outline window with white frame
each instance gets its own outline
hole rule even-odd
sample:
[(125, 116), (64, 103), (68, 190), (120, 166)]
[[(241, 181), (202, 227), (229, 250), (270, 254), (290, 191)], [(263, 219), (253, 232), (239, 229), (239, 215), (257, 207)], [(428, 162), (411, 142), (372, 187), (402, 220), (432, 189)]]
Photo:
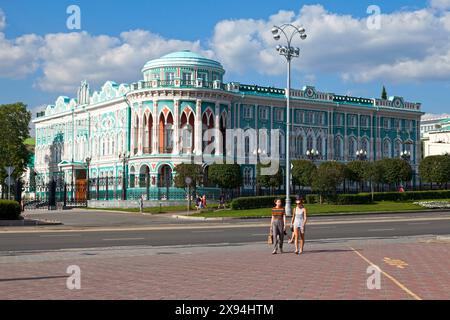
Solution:
[(268, 120), (268, 112), (267, 107), (259, 107), (259, 118), (262, 120)]
[(344, 121), (344, 115), (342, 114), (336, 114), (335, 116), (336, 122), (336, 126), (343, 126), (344, 122), (343, 119)]
[(208, 76), (206, 72), (199, 72), (198, 74), (198, 78), (205, 82), (208, 81)]
[(252, 107), (250, 106), (245, 105), (243, 108), (243, 115), (245, 119), (251, 119), (252, 117)]
[(391, 155), (391, 143), (389, 139), (385, 139), (383, 143), (383, 157), (385, 158), (389, 158)]
[(305, 115), (304, 111), (300, 110), (297, 110), (296, 113), (296, 117), (297, 121), (296, 122), (300, 124), (303, 123), (304, 123), (305, 119), (304, 120)]
[(348, 121), (349, 120), (348, 126), (351, 127), (357, 127), (357, 116), (355, 115), (349, 115)]
[(383, 118), (383, 128), (388, 129), (390, 129), (391, 125), (390, 127), (391, 122), (390, 124), (390, 119), (388, 118)]
[(282, 109), (275, 109), (275, 121), (281, 122), (284, 121), (284, 110)]
[(362, 128), (369, 128), (369, 126), (370, 118), (367, 116), (361, 116), (361, 122), (360, 124)]

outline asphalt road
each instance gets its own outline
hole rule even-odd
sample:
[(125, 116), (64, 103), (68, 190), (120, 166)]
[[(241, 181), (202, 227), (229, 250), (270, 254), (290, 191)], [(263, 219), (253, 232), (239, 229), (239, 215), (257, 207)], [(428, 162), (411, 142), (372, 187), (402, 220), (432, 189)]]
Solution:
[[(92, 230), (41, 230), (25, 231), (17, 230), (5, 232), (0, 232), (0, 253), (5, 254), (14, 254), (15, 252), (55, 250), (73, 248), (91, 248), (125, 246), (161, 246), (184, 245), (227, 244), (258, 242), (266, 242), (270, 221), (247, 221), (243, 223), (213, 224), (156, 225), (151, 227), (147, 226), (145, 230), (138, 228)], [(306, 240), (346, 239), (351, 238), (385, 238), (407, 236), (434, 235), (450, 235), (450, 213), (415, 213), (398, 216), (356, 217), (311, 218), (310, 223), (306, 228)]]

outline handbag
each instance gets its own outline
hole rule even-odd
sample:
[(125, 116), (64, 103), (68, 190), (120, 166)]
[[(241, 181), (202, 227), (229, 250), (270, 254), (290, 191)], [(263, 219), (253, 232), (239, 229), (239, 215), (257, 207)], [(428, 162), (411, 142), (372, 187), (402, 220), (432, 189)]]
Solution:
[(274, 244), (273, 243), (273, 236), (271, 231), (268, 236), (267, 243), (270, 245)]

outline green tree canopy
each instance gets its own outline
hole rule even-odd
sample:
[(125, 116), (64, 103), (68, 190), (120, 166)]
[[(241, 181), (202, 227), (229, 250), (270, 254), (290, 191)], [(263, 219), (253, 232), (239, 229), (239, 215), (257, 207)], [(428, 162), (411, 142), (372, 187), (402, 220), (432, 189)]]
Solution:
[(1, 181), (5, 180), (6, 174), (4, 167), (9, 166), (14, 166), (15, 168), (13, 175), (16, 178), (20, 177), (25, 170), (29, 160), (30, 153), (24, 142), (29, 136), (29, 125), (31, 118), (31, 113), (27, 110), (27, 106), (24, 104), (19, 102), (17, 103), (0, 105), (0, 177)]
[(421, 162), (419, 166), (419, 173), (421, 177), (425, 182), (432, 183), (436, 183), (441, 185), (450, 181), (450, 155), (437, 155), (435, 156), (431, 156), (424, 158)]
[(223, 189), (232, 189), (240, 187), (242, 184), (242, 176), (240, 166), (237, 164), (212, 164), (208, 170), (208, 179), (213, 183), (217, 185)]
[(336, 195), (338, 186), (342, 184), (344, 180), (345, 168), (343, 164), (333, 161), (329, 161), (327, 162), (323, 162), (318, 168), (316, 173), (313, 178), (312, 186), (313, 190), (319, 193), (320, 195), (331, 194)]
[(299, 186), (306, 187), (311, 186), (313, 178), (317, 170), (317, 168), (312, 161), (306, 160), (295, 160), (292, 162), (293, 166), (292, 171), (292, 176), (294, 184)]
[(261, 175), (261, 168), (267, 168), (271, 165), (267, 165), (257, 164), (257, 173), (256, 177), (258, 185), (264, 187), (269, 188), (272, 190), (272, 194), (274, 189), (275, 188), (280, 187), (283, 182), (283, 176), (280, 168), (275, 175)]
[(401, 159), (391, 158), (386, 159), (378, 160), (376, 165), (381, 168), (382, 174), (380, 182), (385, 183), (391, 185), (393, 184), (398, 185), (405, 181), (408, 181), (412, 179), (413, 172), (410, 164), (406, 161)]
[(192, 180), (191, 187), (195, 189), (199, 185), (203, 182), (203, 170), (201, 165), (193, 164), (187, 164), (183, 163), (176, 166), (174, 170), (176, 174), (174, 179), (174, 183), (176, 187), (181, 188), (187, 188), (187, 185), (185, 181), (186, 177), (190, 177)]

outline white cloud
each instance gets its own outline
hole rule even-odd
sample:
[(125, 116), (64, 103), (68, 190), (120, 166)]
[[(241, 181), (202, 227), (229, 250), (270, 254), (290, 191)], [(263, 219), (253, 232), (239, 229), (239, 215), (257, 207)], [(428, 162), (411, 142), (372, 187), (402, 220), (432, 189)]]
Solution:
[(2, 9), (0, 7), (0, 31), (4, 29), (6, 25), (6, 18), (4, 13)]
[(355, 81), (369, 81), (380, 78), (396, 81), (419, 81), (432, 79), (441, 80), (450, 77), (449, 59), (450, 55), (450, 15), (437, 15), (429, 8), (413, 11), (403, 11), (381, 15), (381, 30), (368, 30), (367, 20), (355, 18), (349, 15), (340, 15), (329, 12), (321, 5), (308, 5), (303, 7), (297, 15), (292, 12), (280, 12), (266, 20), (226, 20), (217, 24), (211, 44), (212, 48), (228, 69), (234, 72), (243, 73), (251, 71), (269, 75), (285, 73), (283, 62), (274, 49), (276, 42), (272, 38), (270, 31), (273, 24), (287, 21), (298, 25), (302, 25), (307, 29), (308, 39), (303, 42), (299, 40), (294, 44), (301, 47), (302, 53), (300, 59), (295, 59), (293, 65), (295, 71), (305, 73), (325, 73), (340, 74), (343, 79)]
[(140, 71), (144, 64), (150, 59), (156, 58), (169, 52), (184, 49), (190, 49), (198, 52), (202, 52), (199, 42), (194, 42), (175, 40), (168, 40), (147, 31), (136, 30), (121, 33), (119, 37), (114, 37), (102, 35), (98, 36), (92, 36), (86, 32), (50, 34), (45, 37), (45, 43), (40, 50), (39, 55), (43, 60), (42, 67), (43, 75), (35, 84), (44, 91), (54, 91), (73, 92), (78, 85), (80, 80), (85, 79), (91, 83), (91, 87), (97, 87), (107, 80), (114, 80), (124, 82), (136, 81), (142, 78)]
[(430, 2), (430, 6), (433, 8), (441, 10), (445, 10), (450, 9), (450, 0), (431, 0)]
[[(405, 10), (381, 15), (381, 30), (368, 30), (365, 18), (356, 18), (350, 15), (341, 15), (330, 12), (320, 5), (305, 5), (296, 13), (292, 11), (280, 11), (265, 19), (222, 20), (217, 23), (209, 42), (202, 45), (199, 41), (186, 41), (164, 38), (146, 30), (133, 30), (122, 33), (118, 36), (92, 35), (86, 32), (48, 34), (42, 37), (31, 34), (8, 40), (0, 31), (0, 76), (12, 78), (30, 75), (38, 70), (42, 73), (35, 83), (36, 88), (46, 91), (73, 94), (81, 80), (87, 79), (96, 90), (105, 81), (131, 82), (141, 79), (140, 71), (145, 62), (172, 51), (189, 49), (219, 60), (233, 77), (248, 73), (255, 73), (271, 76), (285, 74), (285, 62), (277, 53), (274, 48), (277, 43), (270, 32), (272, 26), (288, 22), (302, 25), (307, 29), (308, 40), (295, 42), (301, 49), (301, 57), (293, 61), (293, 71), (311, 79), (321, 74), (340, 75), (344, 80), (356, 82), (367, 82), (380, 79), (402, 82), (437, 80), (448, 81), (450, 75), (450, 12), (440, 11), (450, 0), (431, 1), (429, 8)], [(5, 27), (5, 15), (0, 10), (0, 30)]]

